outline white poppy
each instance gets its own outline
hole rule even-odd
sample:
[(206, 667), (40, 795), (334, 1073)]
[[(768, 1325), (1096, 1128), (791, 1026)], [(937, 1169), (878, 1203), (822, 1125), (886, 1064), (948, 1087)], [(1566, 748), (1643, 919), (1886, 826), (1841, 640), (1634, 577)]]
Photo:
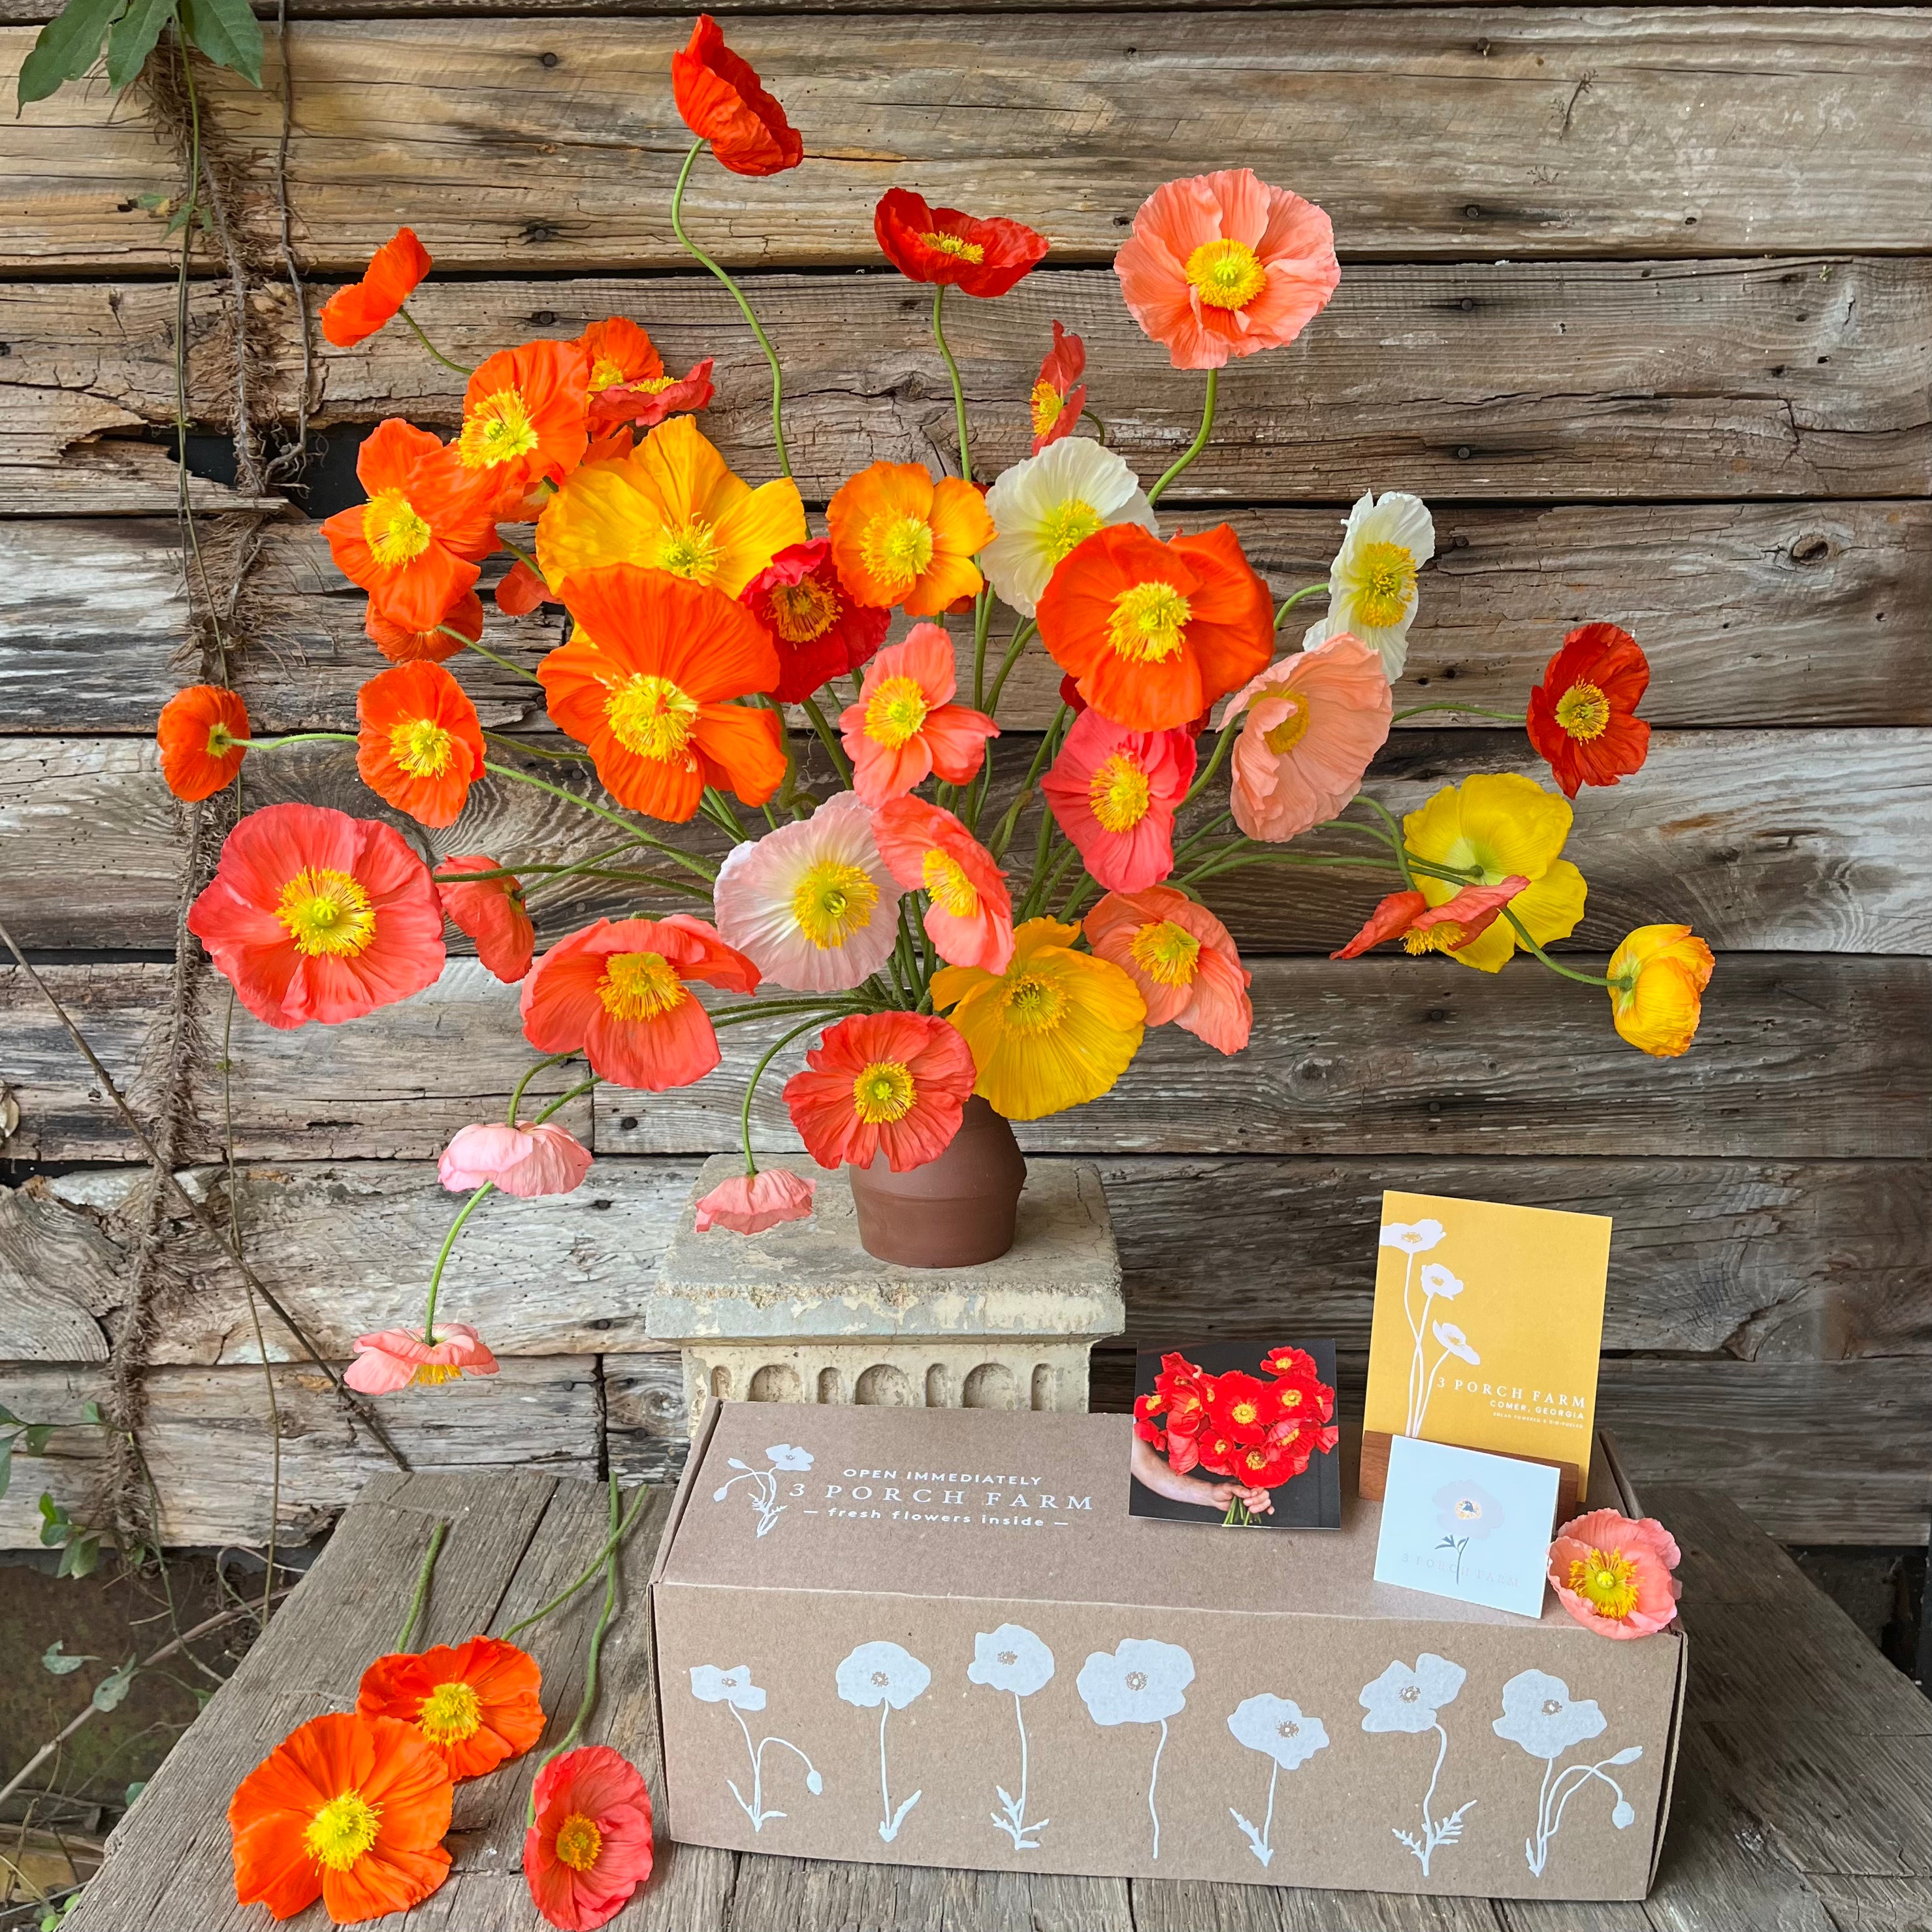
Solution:
[(1454, 1324), (1437, 1322), (1432, 1324), (1432, 1331), (1437, 1342), (1449, 1354), (1472, 1366), (1479, 1366), (1480, 1358), (1469, 1343), (1462, 1330)]
[(1480, 1484), (1448, 1484), (1436, 1491), (1432, 1501), (1437, 1513), (1439, 1528), (1459, 1539), (1486, 1540), (1502, 1523), (1504, 1517), (1501, 1504)]
[(1307, 631), (1302, 642), (1304, 651), (1342, 633), (1351, 633), (1378, 650), (1391, 682), (1400, 676), (1406, 662), (1408, 634), (1418, 608), (1417, 573), (1435, 553), (1432, 519), (1420, 499), (1405, 493), (1390, 492), (1377, 500), (1372, 491), (1364, 493), (1346, 519), (1344, 538), (1330, 568), (1327, 616)]
[(1304, 1715), (1294, 1701), (1264, 1694), (1245, 1700), (1227, 1719), (1228, 1731), (1244, 1746), (1269, 1756), (1282, 1768), (1294, 1770), (1330, 1742), (1320, 1719)]
[(1076, 1679), (1076, 1687), (1095, 1723), (1102, 1726), (1165, 1722), (1185, 1708), (1184, 1691), (1194, 1679), (1195, 1666), (1190, 1654), (1180, 1646), (1156, 1640), (1124, 1640), (1113, 1652), (1090, 1653)]
[(901, 1711), (923, 1693), (931, 1682), (931, 1670), (896, 1642), (875, 1641), (858, 1645), (837, 1667), (836, 1675), (838, 1694), (842, 1700), (858, 1707), (886, 1706)]
[(712, 1703), (727, 1703), (740, 1710), (757, 1712), (764, 1708), (767, 1698), (765, 1691), (752, 1683), (748, 1665), (736, 1666), (727, 1670), (706, 1665), (692, 1667), (690, 1672), (692, 1693), (699, 1700)]
[(1454, 1298), (1463, 1292), (1465, 1283), (1442, 1264), (1425, 1264), (1420, 1272), (1420, 1280), (1425, 1295), (1436, 1298)]
[(1395, 1660), (1358, 1695), (1366, 1713), (1362, 1725), (1364, 1732), (1420, 1733), (1436, 1724), (1439, 1708), (1454, 1700), (1467, 1675), (1463, 1667), (1432, 1653), (1422, 1653), (1413, 1667)]
[(1383, 1225), (1380, 1231), (1380, 1245), (1396, 1248), (1411, 1256), (1432, 1250), (1445, 1237), (1446, 1231), (1440, 1221), (1429, 1217), (1412, 1224), (1393, 1223)]
[(1502, 1694), (1504, 1714), (1492, 1724), (1496, 1735), (1519, 1744), (1532, 1756), (1552, 1760), (1578, 1742), (1601, 1735), (1607, 1723), (1596, 1701), (1572, 1699), (1564, 1681), (1540, 1670), (1530, 1670), (1520, 1673), (1505, 1684)]
[(998, 596), (1023, 616), (1031, 617), (1058, 563), (1086, 538), (1110, 524), (1136, 524), (1158, 536), (1158, 520), (1135, 475), (1121, 457), (1095, 440), (1069, 436), (1005, 470), (988, 490), (985, 505), (995, 525), (996, 537), (979, 555), (978, 562)]
[(1048, 1647), (1033, 1632), (1013, 1624), (1004, 1624), (992, 1632), (976, 1634), (974, 1660), (967, 1671), (970, 1682), (1020, 1696), (1030, 1696), (1043, 1687), (1054, 1675), (1054, 1660)]
[(789, 1472), (808, 1472), (813, 1466), (814, 1460), (811, 1453), (802, 1448), (783, 1443), (767, 1448), (766, 1454), (773, 1468)]

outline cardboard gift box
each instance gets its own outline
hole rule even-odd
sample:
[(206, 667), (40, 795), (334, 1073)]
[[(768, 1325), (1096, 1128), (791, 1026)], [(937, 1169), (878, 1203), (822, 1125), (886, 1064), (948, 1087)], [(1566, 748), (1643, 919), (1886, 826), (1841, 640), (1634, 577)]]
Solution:
[(1667, 1809), (1686, 1660), (1681, 1630), (1619, 1642), (1579, 1627), (1550, 1595), (1535, 1621), (1372, 1581), (1379, 1505), (1346, 1494), (1340, 1532), (1248, 1529), (1132, 1518), (1127, 1510), (1131, 1420), (1114, 1415), (718, 1403), (706, 1409), (650, 1586), (671, 1835), (678, 1840), (778, 1854), (935, 1865), (1561, 1900), (1641, 1898), (1649, 1888)]

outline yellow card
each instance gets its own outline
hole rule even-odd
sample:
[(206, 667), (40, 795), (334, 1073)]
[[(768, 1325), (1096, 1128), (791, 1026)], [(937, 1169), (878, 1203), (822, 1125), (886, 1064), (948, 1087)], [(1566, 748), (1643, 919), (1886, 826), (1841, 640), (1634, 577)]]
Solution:
[(1575, 1465), (1588, 1480), (1612, 1221), (1606, 1217), (1391, 1191), (1384, 1194), (1364, 1430)]

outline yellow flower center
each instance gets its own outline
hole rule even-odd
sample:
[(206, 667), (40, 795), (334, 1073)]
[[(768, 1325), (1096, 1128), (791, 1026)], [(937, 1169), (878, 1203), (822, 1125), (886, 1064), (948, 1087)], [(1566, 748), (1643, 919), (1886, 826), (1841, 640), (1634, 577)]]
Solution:
[(418, 718), (400, 721), (391, 729), (390, 751), (396, 762), (413, 776), (439, 777), (449, 765), (454, 742), (452, 734), (431, 718)]
[(635, 673), (613, 691), (605, 702), (605, 714), (614, 734), (625, 749), (652, 762), (670, 763), (684, 759), (699, 716), (698, 702), (668, 680), (650, 674)]
[(578, 1873), (589, 1871), (596, 1864), (602, 1851), (602, 1834), (596, 1822), (581, 1813), (571, 1813), (558, 1830), (555, 1844), (556, 1854), (560, 1862)]
[(1258, 1418), (1258, 1412), (1255, 1404), (1250, 1401), (1244, 1400), (1235, 1404), (1230, 1412), (1232, 1418), (1244, 1426), (1252, 1424)]
[(924, 724), (929, 708), (923, 688), (915, 678), (898, 675), (884, 680), (867, 702), (864, 718), (864, 730), (867, 737), (887, 750), (898, 750), (917, 734)]
[(691, 995), (673, 967), (662, 955), (652, 952), (609, 955), (596, 989), (606, 1012), (618, 1021), (651, 1021), (682, 1004)]
[(970, 917), (979, 910), (980, 896), (976, 888), (960, 863), (943, 850), (934, 848), (926, 853), (922, 863), (922, 886), (933, 902), (949, 915), (956, 917)]
[(1263, 290), (1267, 273), (1253, 250), (1238, 240), (1224, 237), (1202, 244), (1191, 252), (1184, 269), (1186, 280), (1196, 289), (1202, 304), (1230, 310), (1241, 310)]
[(414, 1385), (434, 1386), (460, 1379), (461, 1369), (454, 1364), (428, 1363), (418, 1366), (411, 1380)]
[(716, 578), (722, 561), (721, 547), (716, 538), (711, 525), (694, 518), (681, 528), (663, 530), (658, 536), (650, 556), (650, 566), (673, 575), (708, 584)]
[(1600, 688), (1592, 683), (1580, 681), (1573, 685), (1558, 702), (1554, 711), (1557, 723), (1572, 738), (1587, 742), (1600, 736), (1607, 728), (1610, 716), (1610, 701)]
[(466, 416), (458, 446), (458, 458), (466, 468), (483, 469), (497, 467), (538, 448), (539, 438), (520, 391), (508, 388), (484, 398)]
[(1076, 496), (1057, 503), (1041, 520), (1039, 531), (1040, 544), (1056, 565), (1080, 544), (1102, 526), (1103, 519), (1092, 505)]
[(782, 639), (797, 645), (815, 640), (830, 628), (838, 614), (839, 604), (836, 593), (815, 578), (807, 577), (796, 584), (775, 586), (768, 594), (772, 625)]
[(1150, 806), (1150, 788), (1144, 770), (1122, 753), (1109, 754), (1096, 769), (1089, 783), (1090, 804), (1096, 819), (1106, 831), (1115, 835), (1130, 831), (1146, 816)]
[(853, 1088), (854, 1108), (862, 1120), (872, 1125), (897, 1121), (913, 1108), (916, 1096), (915, 1083), (908, 1068), (902, 1063), (884, 1062), (868, 1064), (856, 1078)]
[(1269, 750), (1277, 755), (1285, 755), (1292, 751), (1307, 731), (1310, 722), (1310, 710), (1306, 700), (1297, 694), (1282, 693), (1280, 700), (1286, 707), (1285, 716), (1263, 734), (1263, 740)]
[(1405, 546), (1386, 541), (1364, 544), (1351, 568), (1354, 609), (1361, 622), (1372, 628), (1386, 628), (1400, 622), (1416, 594), (1417, 567), (1412, 553)]
[(225, 722), (218, 719), (211, 724), (207, 736), (206, 751), (210, 758), (221, 759), (237, 749), (229, 726)]
[(1174, 921), (1162, 920), (1142, 926), (1130, 944), (1130, 956), (1148, 976), (1160, 984), (1168, 986), (1191, 986), (1196, 975), (1201, 942), (1197, 937)]
[(1637, 1566), (1618, 1549), (1606, 1552), (1592, 1548), (1585, 1557), (1571, 1561), (1568, 1583), (1571, 1589), (1585, 1598), (1598, 1614), (1618, 1622), (1628, 1618), (1636, 1607), (1639, 1594), (1635, 1580)]
[(869, 874), (857, 866), (832, 859), (820, 859), (808, 867), (793, 891), (791, 909), (801, 929), (818, 950), (828, 950), (842, 946), (851, 934), (868, 926), (878, 902), (878, 889)]
[(482, 1706), (477, 1693), (470, 1684), (458, 1678), (436, 1685), (425, 1698), (417, 1719), (418, 1728), (430, 1743), (440, 1745), (466, 1741), (482, 1727)]
[(304, 1843), (310, 1855), (326, 1869), (340, 1872), (350, 1869), (370, 1850), (377, 1837), (381, 1814), (380, 1809), (370, 1804), (358, 1792), (351, 1791), (326, 1802), (316, 1812), (304, 1832)]
[(362, 520), (363, 534), (376, 564), (387, 568), (400, 568), (428, 549), (433, 538), (430, 527), (399, 489), (380, 490), (364, 506)]
[(1006, 1021), (1016, 1032), (1036, 1035), (1052, 1029), (1060, 1023), (1066, 1001), (1060, 988), (1041, 976), (1024, 972), (1010, 985), (1005, 995)]
[(667, 374), (652, 377), (639, 377), (630, 382), (626, 386), (640, 393), (655, 395), (661, 393), (672, 386), (676, 379)]
[(935, 542), (931, 525), (923, 519), (913, 517), (878, 518), (867, 526), (861, 541), (862, 555), (867, 572), (888, 588), (902, 595), (931, 566)]
[(1299, 1406), (1304, 1397), (1299, 1390), (1291, 1388), (1280, 1392), (1279, 1398), (1283, 1407), (1291, 1408)]
[(376, 919), (366, 890), (350, 874), (331, 868), (310, 868), (296, 874), (284, 886), (275, 915), (300, 952), (309, 956), (354, 957), (364, 950), (374, 939)]
[(1138, 662), (1162, 662), (1174, 656), (1182, 647), (1185, 627), (1192, 614), (1189, 601), (1174, 586), (1163, 580), (1150, 580), (1133, 585), (1118, 594), (1109, 621), (1109, 640), (1118, 656)]
[(593, 366), (588, 381), (588, 389), (590, 393), (596, 393), (605, 388), (626, 383), (625, 372), (619, 363), (607, 356), (598, 359)]
[(979, 265), (983, 262), (985, 251), (982, 245), (953, 235), (927, 230), (920, 238), (928, 246), (972, 265)]
[(1434, 952), (1450, 952), (1468, 942), (1470, 936), (1461, 923), (1442, 921), (1420, 931), (1412, 930), (1403, 934), (1402, 944), (1406, 951), (1412, 956)]
[(1042, 379), (1034, 385), (1029, 398), (1032, 434), (1036, 438), (1045, 436), (1058, 422), (1064, 403), (1058, 389)]

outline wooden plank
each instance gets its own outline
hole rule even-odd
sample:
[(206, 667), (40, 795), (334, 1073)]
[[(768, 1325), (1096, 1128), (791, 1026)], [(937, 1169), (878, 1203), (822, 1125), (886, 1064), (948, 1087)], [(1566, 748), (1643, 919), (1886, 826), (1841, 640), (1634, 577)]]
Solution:
[(674, 1483), (682, 1472), (688, 1450), (688, 1418), (680, 1356), (675, 1349), (602, 1358), (606, 1426), (605, 1444), (609, 1468), (626, 1482)]
[[(814, 163), (774, 187), (706, 171), (691, 216), (731, 266), (870, 262), (872, 203), (893, 180), (914, 180), (934, 202), (1031, 221), (1071, 260), (1109, 258), (1136, 205), (1162, 179), (1243, 160), (1325, 205), (1352, 254), (1475, 256), (1786, 250), (1814, 245), (1822, 223), (1842, 249), (1923, 248), (1932, 56), (1915, 16), (1862, 8), (1503, 10), (1475, 33), (1460, 8), (1257, 12), (1218, 36), (1182, 14), (1034, 15), (1024, 34), (989, 34), (969, 16), (770, 20), (736, 38), (796, 121)], [(666, 82), (683, 22), (470, 20), (308, 24), (300, 35), (298, 118), (289, 171), (296, 221), (317, 268), (352, 270), (404, 220), (448, 263), (494, 268), (508, 256), (542, 269), (677, 262), (664, 212), (686, 136)], [(8, 262), (21, 270), (166, 266), (172, 244), (134, 197), (173, 188), (172, 160), (102, 92), (64, 89), (0, 136)], [(222, 74), (207, 80), (210, 118), (264, 172), (279, 138), (277, 78), (258, 92)], [(16, 67), (33, 33), (14, 27), (0, 37), (0, 65)]]
[(1328, 1892), (1188, 1881), (1135, 1880), (1131, 1886), (1135, 1932), (1496, 1932), (1499, 1922), (1496, 1903), (1486, 1899), (1360, 1892)]

